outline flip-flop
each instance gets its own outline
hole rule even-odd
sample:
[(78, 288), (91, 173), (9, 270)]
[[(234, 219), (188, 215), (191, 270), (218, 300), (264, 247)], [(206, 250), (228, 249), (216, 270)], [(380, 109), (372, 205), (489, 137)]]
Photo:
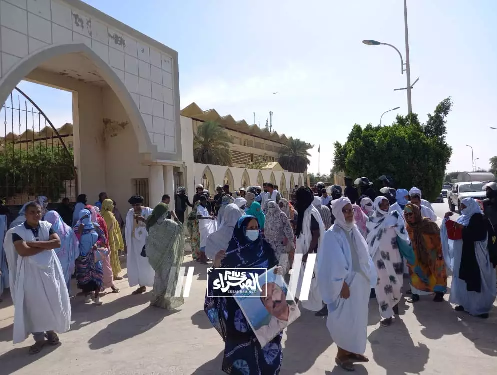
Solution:
[(342, 360), (338, 358), (335, 358), (335, 361), (338, 366), (347, 371), (351, 372), (355, 371), (355, 369), (352, 362), (349, 360)]
[(352, 353), (351, 352), (348, 356), (351, 361), (353, 362), (357, 362), (364, 363), (369, 362), (369, 359), (363, 355)]
[(120, 289), (118, 288), (112, 288), (112, 293), (119, 293), (120, 291)]
[(40, 353), (43, 348), (45, 344), (45, 341), (38, 341), (29, 348), (29, 354), (32, 355)]
[(132, 295), (136, 295), (145, 293), (146, 289), (146, 288), (141, 287), (136, 290), (132, 292)]

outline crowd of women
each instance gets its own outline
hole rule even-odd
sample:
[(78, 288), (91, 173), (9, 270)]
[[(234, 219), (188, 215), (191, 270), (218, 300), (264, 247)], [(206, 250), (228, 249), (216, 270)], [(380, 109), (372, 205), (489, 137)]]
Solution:
[[(439, 229), (432, 206), (421, 198), (421, 190), (417, 188), (395, 190), (386, 186), (377, 195), (369, 184), (367, 194), (357, 194), (353, 201), (342, 194), (341, 188), (336, 186), (326, 189), (317, 189), (318, 196), (314, 196), (310, 189), (302, 187), (292, 193), (291, 203), (282, 198), (278, 202), (270, 200), (261, 208), (252, 193), (246, 192), (241, 207), (229, 198), (223, 199), (224, 208), (219, 227), (206, 237), (205, 255), (212, 260), (215, 268), (270, 268), (276, 265), (284, 275), (297, 267), (305, 267), (307, 254), (317, 253), (317, 262), (308, 301), (301, 301), (302, 307), (327, 316), (327, 327), (338, 348), (336, 364), (346, 370), (353, 371), (355, 362), (368, 362), (364, 355), (367, 338), (368, 305), (370, 298), (376, 298), (381, 318), (381, 327), (387, 327), (395, 322), (403, 292), (411, 297), (407, 301), (414, 304), (426, 295), (433, 295), (433, 302), (443, 302), (447, 289), (447, 275), (452, 274), (451, 292), (448, 301), (457, 305), (455, 311), (464, 311), (476, 317), (487, 318), (496, 297), (496, 273), (494, 268), (497, 264), (495, 221), (497, 214), (497, 183), (485, 185), (488, 199), (480, 205), (472, 198), (464, 199), (461, 205), (461, 216), (455, 221), (450, 220), (451, 213), (446, 214)], [(205, 312), (226, 343), (222, 367), (226, 373), (239, 374), (278, 374), (282, 361), (281, 333), (262, 348), (244, 315), (233, 298), (223, 296), (219, 298), (205, 297)], [(302, 254), (302, 264), (292, 264), (293, 253)], [(408, 275), (408, 285), (404, 285), (404, 278)], [(328, 212), (321, 207), (331, 208)]]

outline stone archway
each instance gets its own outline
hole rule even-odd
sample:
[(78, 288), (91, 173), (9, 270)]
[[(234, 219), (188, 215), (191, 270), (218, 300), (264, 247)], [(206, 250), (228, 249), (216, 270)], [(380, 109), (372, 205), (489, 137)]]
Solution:
[(215, 182), (213, 174), (209, 166), (206, 166), (202, 174), (202, 184), (204, 187), (204, 189), (208, 190), (210, 194), (214, 194)]
[(241, 180), (241, 187), (246, 188), (249, 186), (250, 186), (250, 178), (248, 173), (246, 169), (243, 172)]
[(229, 185), (230, 189), (230, 191), (234, 191), (235, 187), (233, 175), (230, 169), (228, 167), (227, 169), (224, 176), (223, 183), (225, 185)]
[(119, 99), (130, 120), (138, 141), (139, 151), (143, 153), (157, 152), (157, 147), (152, 144), (143, 119), (137, 105), (123, 82), (110, 66), (99, 57), (93, 50), (83, 43), (66, 43), (68, 44), (53, 45), (43, 48), (23, 58), (9, 70), (7, 74), (0, 79), (0, 103), (4, 103), (8, 96), (20, 81), (24, 79), (33, 71), (40, 66), (63, 56), (73, 54), (81, 54), (88, 58), (98, 70), (104, 80), (111, 88)]

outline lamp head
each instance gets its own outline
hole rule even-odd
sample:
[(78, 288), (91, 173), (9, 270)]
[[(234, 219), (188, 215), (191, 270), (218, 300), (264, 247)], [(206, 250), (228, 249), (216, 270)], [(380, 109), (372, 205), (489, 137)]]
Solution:
[(373, 40), (363, 40), (362, 43), (366, 45), (380, 45), (381, 43), (377, 41)]

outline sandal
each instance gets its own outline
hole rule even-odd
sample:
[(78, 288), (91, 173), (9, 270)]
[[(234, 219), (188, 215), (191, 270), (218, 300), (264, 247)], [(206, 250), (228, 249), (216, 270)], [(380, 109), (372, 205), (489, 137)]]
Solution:
[(146, 291), (146, 287), (140, 287), (131, 293), (133, 294), (131, 295), (135, 295), (142, 294)]
[(53, 334), (46, 333), (45, 336), (47, 339), (48, 344), (52, 346), (55, 346), (60, 344), (60, 340), (57, 334), (55, 333), (51, 333)]
[(349, 359), (353, 362), (360, 362), (364, 363), (369, 362), (369, 359), (365, 356), (360, 354), (350, 353), (348, 356)]
[(393, 318), (386, 318), (388, 319), (383, 319), (380, 323), (381, 326), (383, 327), (387, 327), (391, 325), (393, 321)]
[(112, 278), (115, 280), (123, 280), (123, 277), (119, 276), (116, 276)]
[(355, 371), (354, 365), (353, 364), (349, 359), (345, 359), (343, 360), (337, 357), (335, 359), (335, 363), (343, 369), (350, 372)]
[(31, 355), (40, 353), (40, 352), (44, 346), (45, 345), (45, 341), (37, 341), (36, 343), (29, 348), (29, 354)]
[(120, 291), (120, 289), (114, 286), (112, 288), (111, 286), (112, 292), (113, 293), (119, 293)]

